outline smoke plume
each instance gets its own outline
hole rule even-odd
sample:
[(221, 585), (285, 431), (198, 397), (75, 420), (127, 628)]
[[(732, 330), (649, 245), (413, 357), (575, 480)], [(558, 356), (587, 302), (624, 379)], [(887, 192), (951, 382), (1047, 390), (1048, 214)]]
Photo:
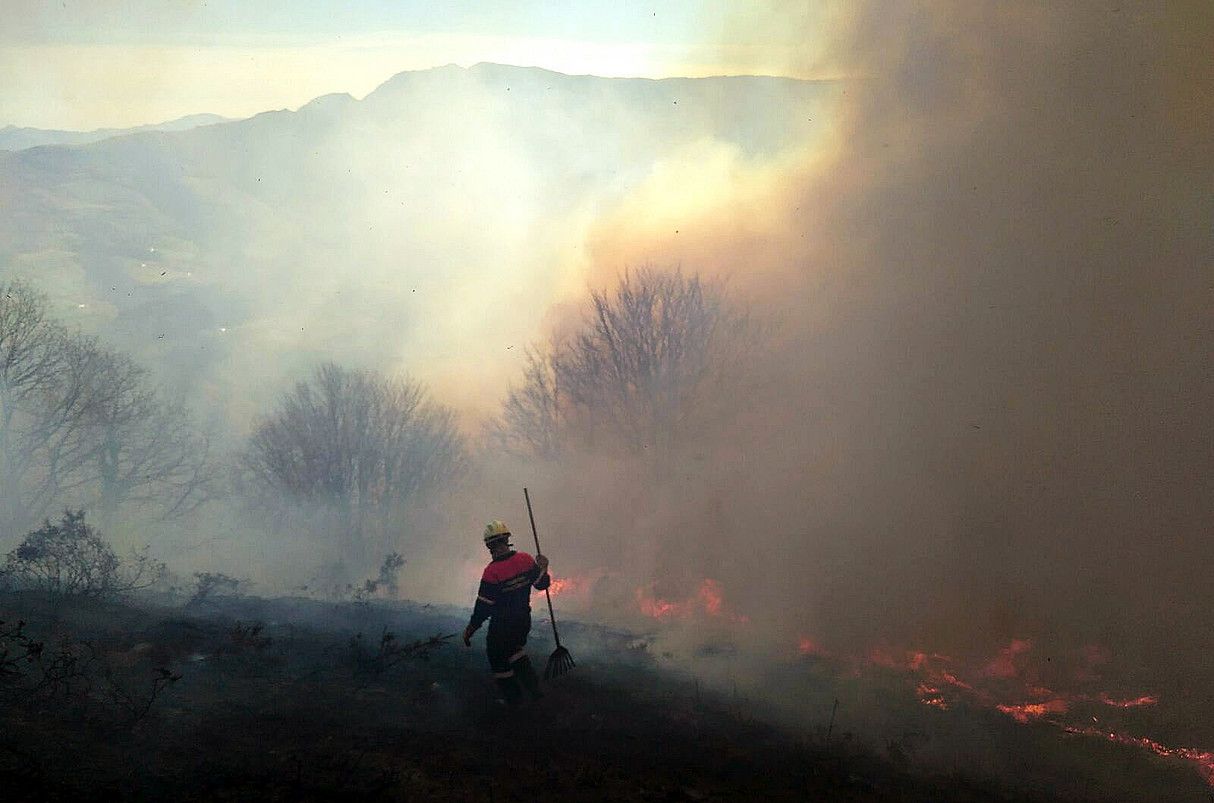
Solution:
[[(800, 631), (834, 648), (862, 648), (875, 642), (992, 645), (1023, 635), (1107, 639), (1119, 650), (1184, 674), (1207, 648), (1214, 503), (1214, 374), (1211, 369), (1211, 120), (1214, 16), (1205, 4), (1008, 5), (937, 2), (928, 4), (866, 4), (848, 14), (828, 68), (846, 76), (829, 138), (807, 146), (797, 161), (733, 168), (707, 154), (700, 177), (718, 175), (722, 191), (666, 219), (604, 216), (589, 240), (597, 283), (631, 263), (679, 264), (724, 277), (757, 314), (779, 322), (774, 346), (756, 359), (756, 381), (737, 399), (738, 418), (699, 458), (656, 482), (616, 484), (641, 502), (569, 500), (558, 524), (575, 530), (585, 518), (612, 532), (667, 545), (655, 569), (692, 565), (716, 576), (757, 627), (787, 638)], [(698, 476), (691, 491), (674, 474)]]

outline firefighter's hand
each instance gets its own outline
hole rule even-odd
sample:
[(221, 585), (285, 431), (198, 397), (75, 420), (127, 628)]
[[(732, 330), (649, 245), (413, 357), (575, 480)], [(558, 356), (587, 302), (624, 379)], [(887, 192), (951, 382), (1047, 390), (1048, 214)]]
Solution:
[(477, 629), (470, 624), (464, 629), (462, 636), (465, 646), (470, 647), (471, 645), (471, 638)]
[(535, 561), (542, 574), (548, 570), (549, 564), (549, 559), (545, 556), (541, 554), (537, 554), (535, 557)]

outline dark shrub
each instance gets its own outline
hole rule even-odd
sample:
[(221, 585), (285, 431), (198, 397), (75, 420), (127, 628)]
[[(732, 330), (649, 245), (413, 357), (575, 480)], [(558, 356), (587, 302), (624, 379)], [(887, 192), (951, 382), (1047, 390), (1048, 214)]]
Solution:
[(32, 590), (45, 592), (52, 596), (77, 596), (91, 598), (105, 598), (148, 587), (164, 574), (164, 565), (139, 551), (126, 560), (118, 557), (111, 546), (86, 524), (84, 511), (65, 511), (60, 522), (53, 524), (47, 519), (42, 527), (28, 534), (18, 547), (7, 554), (3, 572), (5, 585), (15, 590)]

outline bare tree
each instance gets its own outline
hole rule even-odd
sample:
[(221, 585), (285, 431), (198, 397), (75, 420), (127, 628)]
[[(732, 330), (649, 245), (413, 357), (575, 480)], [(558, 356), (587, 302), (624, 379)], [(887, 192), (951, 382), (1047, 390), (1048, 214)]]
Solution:
[(365, 549), (369, 526), (382, 525), (391, 513), (405, 509), (421, 491), (455, 477), (463, 467), (464, 449), (451, 411), (427, 401), (422, 385), (410, 380), (388, 378), (372, 372), (350, 370), (330, 363), (319, 366), (308, 380), (300, 382), (284, 396), (277, 409), (256, 426), (243, 461), (255, 486), (286, 498), (317, 503), (334, 514), (352, 546)]
[(720, 286), (674, 271), (645, 268), (623, 276), (612, 292), (592, 291), (587, 317), (571, 339), (529, 352), (522, 384), (509, 392), (500, 417), (491, 425), (490, 434), (509, 450), (546, 457), (569, 445), (600, 449), (622, 448), (629, 451), (666, 446), (695, 431), (724, 388), (725, 377), (754, 345), (757, 330), (746, 315), (728, 304)]
[(41, 511), (53, 501), (69, 495), (75, 498), (92, 494), (91, 488), (97, 477), (92, 457), (96, 449), (97, 433), (95, 426), (97, 413), (120, 394), (127, 377), (120, 375), (116, 369), (122, 362), (117, 356), (104, 350), (91, 338), (60, 331), (55, 337), (58, 358), (55, 371), (46, 383), (26, 434), (27, 440), (37, 448), (29, 452), (28, 473), (36, 481), (29, 485), (29, 505)]
[(506, 450), (514, 453), (549, 458), (556, 457), (560, 448), (560, 431), (564, 423), (562, 412), (563, 398), (559, 395), (558, 378), (555, 368), (555, 355), (535, 348), (528, 348), (522, 385), (510, 388), (499, 417), (489, 423), (489, 436)]
[(15, 528), (25, 527), (56, 503), (100, 502), (103, 517), (111, 516), (123, 503), (156, 503), (167, 515), (185, 512), (200, 501), (210, 475), (207, 442), (192, 426), (183, 405), (166, 403), (149, 385), (146, 373), (128, 357), (103, 348), (96, 339), (71, 332), (48, 317), (44, 297), (24, 283), (12, 282), (0, 286), (0, 522)]
[(0, 519), (11, 525), (23, 525), (43, 511), (61, 485), (75, 445), (84, 391), (83, 373), (90, 368), (85, 340), (73, 337), (47, 317), (44, 297), (22, 282), (10, 282), (0, 287), (0, 508)]
[(88, 456), (89, 474), (96, 479), (99, 505), (103, 518), (112, 517), (121, 506), (133, 503), (158, 509), (163, 516), (174, 516), (194, 509), (208, 499), (214, 482), (214, 465), (211, 460), (209, 439), (193, 425), (189, 411), (184, 404), (167, 400), (149, 384), (142, 368), (123, 355), (110, 354), (106, 356), (105, 389), (96, 393), (87, 418), (89, 429)]
[(23, 475), (32, 441), (23, 434), (23, 409), (41, 393), (55, 370), (56, 356), (51, 343), (53, 331), (46, 320), (43, 299), (22, 283), (8, 283), (0, 287), (0, 415), (0, 521), (8, 523), (20, 520), (24, 511), (22, 487)]

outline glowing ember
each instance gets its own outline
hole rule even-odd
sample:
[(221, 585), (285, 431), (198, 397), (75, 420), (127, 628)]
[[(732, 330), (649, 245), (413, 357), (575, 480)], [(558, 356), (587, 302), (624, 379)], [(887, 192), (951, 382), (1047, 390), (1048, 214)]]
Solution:
[(1068, 733), (1102, 738), (1116, 743), (1136, 746), (1150, 751), (1162, 757), (1180, 759), (1196, 764), (1198, 771), (1207, 783), (1214, 787), (1214, 751), (1204, 751), (1191, 748), (1172, 748), (1145, 737), (1137, 737), (1091, 727), (1077, 728), (1067, 726), (1063, 730)]
[[(1195, 764), (1204, 780), (1214, 787), (1214, 751), (1169, 747), (1146, 737), (1130, 736), (1105, 728), (1067, 725), (1066, 715), (1085, 714), (1082, 710), (1071, 713), (1076, 706), (1104, 705), (1121, 709), (1131, 709), (1159, 704), (1158, 695), (1115, 697), (1104, 691), (1097, 694), (1060, 692), (1028, 681), (1035, 675), (1029, 662), (1032, 642), (1026, 639), (1014, 639), (992, 659), (970, 667), (946, 655), (916, 651), (895, 650), (884, 646), (872, 647), (863, 659), (851, 659), (852, 675), (859, 675), (862, 667), (879, 667), (911, 673), (915, 678), (915, 694), (922, 705), (948, 711), (954, 702), (963, 699), (997, 710), (1020, 724), (1046, 722), (1068, 733), (1096, 737), (1148, 750), (1158, 756), (1182, 760)], [(1083, 665), (1074, 677), (1083, 683), (1098, 680), (1100, 675), (1093, 668), (1110, 660), (1109, 651), (1097, 645), (1087, 645), (1078, 656)], [(800, 653), (808, 655), (818, 649), (812, 640), (802, 636)]]
[(949, 705), (941, 695), (939, 688), (923, 683), (919, 683), (916, 690), (921, 703), (944, 710), (949, 710)]

